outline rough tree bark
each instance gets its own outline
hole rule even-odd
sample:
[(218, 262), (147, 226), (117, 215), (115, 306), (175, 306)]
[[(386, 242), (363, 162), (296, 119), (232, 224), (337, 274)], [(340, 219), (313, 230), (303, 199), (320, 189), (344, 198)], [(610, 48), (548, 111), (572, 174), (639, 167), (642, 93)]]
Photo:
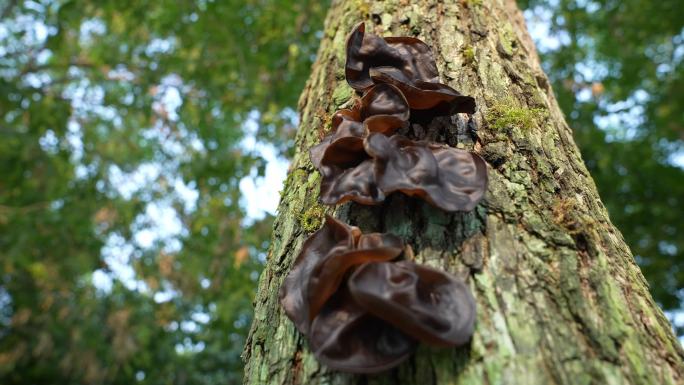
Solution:
[[(668, 322), (649, 294), (647, 285), (620, 233), (611, 223), (542, 70), (524, 21), (513, 0), (428, 0), (417, 2), (406, 0), (367, 3), (362, 0), (334, 0), (326, 22), (323, 39), (311, 77), (300, 99), (301, 124), (296, 141), (296, 152), (280, 204), (267, 263), (259, 282), (254, 321), (244, 352), (246, 384), (674, 384), (684, 382), (684, 354)], [(308, 158), (308, 150), (329, 128), (330, 114), (349, 101), (353, 93), (344, 80), (345, 39), (354, 24), (366, 20), (368, 31), (381, 35), (414, 35), (424, 40), (434, 50), (442, 81), (477, 100), (478, 111), (473, 118), (478, 133), (474, 135), (465, 115), (436, 119), (424, 133), (411, 127), (406, 134), (473, 150), (488, 160), (491, 182), (484, 202), (472, 213), (448, 214), (419, 201), (395, 194), (381, 207), (365, 207), (353, 204), (327, 209), (316, 204), (320, 178)], [(471, 344), (461, 349), (436, 349), (421, 347), (412, 359), (384, 375), (358, 376), (334, 372), (320, 366), (278, 304), (278, 290), (305, 238), (319, 226), (323, 212), (330, 212), (365, 231), (389, 231), (404, 238), (413, 248), (417, 262), (436, 266), (466, 278), (478, 302), (477, 328)]]

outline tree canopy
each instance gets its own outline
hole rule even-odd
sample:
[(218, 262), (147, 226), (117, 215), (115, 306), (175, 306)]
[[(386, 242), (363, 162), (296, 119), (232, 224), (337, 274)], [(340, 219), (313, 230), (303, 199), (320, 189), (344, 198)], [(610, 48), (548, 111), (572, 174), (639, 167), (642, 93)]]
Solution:
[[(271, 218), (247, 218), (240, 182), (265, 175), (264, 146), (287, 157), (297, 122), (296, 103), (315, 55), (327, 5), (316, 1), (265, 0), (172, 2), (100, 1), (4, 1), (0, 2), (0, 381), (4, 384), (55, 383), (130, 384), (239, 383), (242, 375), (239, 355), (251, 320), (253, 291), (268, 246)], [(675, 1), (601, 1), (531, 0), (522, 4), (537, 35), (544, 66), (613, 220), (622, 231), (651, 285), (655, 299), (667, 310), (680, 309), (684, 279), (684, 223), (680, 218), (684, 202), (684, 77), (684, 24)]]
[(34, 1), (2, 3), (0, 30), (0, 163), (2, 167), (0, 182), (0, 379), (3, 384), (36, 383), (237, 383), (241, 377), (240, 353), (251, 319), (252, 297), (270, 229), (270, 219), (247, 220), (239, 186), (242, 178), (262, 176), (266, 165), (255, 146), (245, 146), (245, 121), (253, 121), (259, 129), (252, 133), (252, 143), (273, 143), (277, 150), (285, 151), (296, 123), (293, 109), (315, 54), (324, 8), (319, 2), (273, 1), (138, 2), (134, 1)]

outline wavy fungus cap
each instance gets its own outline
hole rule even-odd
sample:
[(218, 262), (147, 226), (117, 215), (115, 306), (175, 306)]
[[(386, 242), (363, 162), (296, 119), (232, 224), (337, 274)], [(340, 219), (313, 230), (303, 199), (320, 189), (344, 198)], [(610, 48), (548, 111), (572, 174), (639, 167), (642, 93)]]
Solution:
[(384, 194), (377, 189), (373, 167), (364, 149), (363, 140), (369, 133), (391, 134), (398, 129), (407, 125), (410, 111), (408, 103), (399, 89), (389, 84), (380, 84), (369, 89), (354, 108), (337, 111), (333, 117), (333, 132), (325, 137), (319, 144), (311, 148), (310, 153), (312, 162), (322, 175), (321, 190), (321, 202), (325, 204), (336, 204), (351, 200), (364, 204), (376, 204), (384, 201)]
[(367, 133), (382, 133), (387, 135), (391, 135), (398, 129), (408, 125), (410, 110), (409, 104), (406, 98), (400, 89), (393, 85), (389, 84), (378, 84), (367, 91), (361, 99), (361, 116)]
[(321, 182), (320, 193), (320, 198), (321, 203), (330, 205), (343, 203), (348, 201), (352, 201), (366, 205), (375, 205), (384, 201), (385, 195), (377, 186), (374, 169), (375, 169), (372, 159), (366, 159), (358, 165), (348, 169), (338, 168), (331, 168), (332, 171), (328, 177), (324, 177)]
[(309, 338), (310, 347), (317, 359), (332, 369), (354, 373), (377, 373), (393, 367), (406, 360), (415, 349), (416, 342), (392, 326), (371, 315), (365, 310), (357, 305), (346, 290), (340, 290), (326, 304), (320, 313), (313, 321)]
[(487, 182), (487, 170), (485, 161), (477, 155), (463, 150), (421, 142), (413, 141), (397, 134), (389, 138), (383, 135), (371, 134), (364, 140), (365, 151), (374, 159), (375, 178), (378, 188), (386, 194), (396, 191), (400, 191), (408, 195), (415, 195), (446, 211), (468, 211), (473, 209), (482, 198), (486, 190)]
[(348, 280), (349, 291), (357, 303), (372, 314), (390, 323), (408, 335), (423, 342), (438, 346), (458, 346), (466, 343), (473, 334), (476, 310), (474, 299), (469, 289), (462, 281), (451, 275), (442, 271), (408, 261), (401, 261), (396, 263), (381, 262), (377, 263), (367, 263), (359, 267)]
[(357, 227), (350, 226), (327, 215), (324, 226), (313, 234), (305, 241), (299, 254), (290, 272), (281, 286), (279, 295), (281, 304), (286, 314), (295, 324), (298, 330), (304, 334), (308, 334), (310, 321), (308, 316), (309, 310), (307, 287), (310, 275), (317, 263), (325, 258), (347, 252), (353, 249), (357, 240), (361, 233)]
[(454, 89), (445, 84), (437, 82), (428, 82), (408, 78), (403, 72), (396, 68), (387, 66), (373, 67), (369, 72), (371, 79), (376, 83), (384, 83), (393, 85), (400, 89), (406, 98), (411, 108), (418, 110), (428, 110), (435, 115), (452, 115), (456, 113), (467, 113), (471, 114), (475, 112), (475, 101), (473, 97), (463, 95)]
[[(339, 158), (356, 159), (363, 156), (363, 147), (362, 140), (368, 133), (377, 132), (389, 135), (408, 124), (410, 109), (405, 97), (398, 88), (388, 84), (380, 84), (370, 89), (353, 108), (336, 111), (332, 118), (332, 132), (324, 137), (321, 142), (310, 149), (310, 157), (313, 165), (323, 172), (321, 168), (331, 164), (339, 165)], [(342, 163), (349, 163), (348, 159)]]
[(438, 82), (438, 71), (430, 49), (425, 43), (418, 39), (409, 37), (394, 37), (384, 38), (365, 32), (365, 26), (363, 22), (356, 25), (348, 37), (346, 49), (347, 56), (345, 66), (345, 73), (347, 81), (351, 87), (358, 91), (363, 91), (373, 85), (369, 72), (370, 68), (381, 66), (390, 66), (400, 69), (408, 78), (430, 82)]
[(342, 253), (329, 254), (320, 260), (312, 271), (308, 285), (309, 318), (313, 319), (327, 301), (339, 287), (346, 274), (355, 266), (368, 262), (380, 262), (393, 260), (403, 252), (404, 244), (401, 239), (391, 234), (378, 233), (360, 234), (354, 250)]
[(325, 151), (334, 140), (344, 137), (365, 137), (365, 130), (361, 121), (359, 105), (354, 107), (355, 108), (338, 110), (332, 117), (332, 124), (333, 132), (325, 136), (320, 143), (312, 147), (309, 152), (312, 163), (316, 168), (320, 169), (321, 164)]
[(347, 40), (347, 57), (345, 67), (346, 79), (350, 86), (358, 91), (365, 91), (374, 84), (390, 84), (399, 88), (406, 98), (411, 108), (419, 110), (431, 110), (432, 115), (451, 115), (458, 112), (475, 113), (475, 98), (462, 95), (452, 88), (439, 82), (438, 72), (434, 58), (429, 46), (419, 39), (411, 37), (390, 37), (382, 38), (372, 34), (365, 34), (365, 23), (360, 23), (353, 29)]
[(407, 100), (397, 87), (387, 84), (380, 84), (367, 91), (353, 108), (339, 110), (332, 116), (332, 132), (324, 137), (321, 142), (310, 149), (310, 157), (313, 165), (319, 169), (327, 163), (335, 163), (340, 156), (347, 158), (359, 157), (363, 150), (362, 140), (368, 133), (377, 132), (390, 135), (400, 128), (405, 127), (408, 123), (410, 109)]

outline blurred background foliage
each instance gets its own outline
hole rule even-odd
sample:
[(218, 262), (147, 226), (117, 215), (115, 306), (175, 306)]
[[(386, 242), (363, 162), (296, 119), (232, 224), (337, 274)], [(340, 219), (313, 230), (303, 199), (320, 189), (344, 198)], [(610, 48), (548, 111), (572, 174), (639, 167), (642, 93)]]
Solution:
[[(263, 177), (268, 166), (266, 153), (289, 155), (296, 123), (295, 104), (313, 62), (326, 9), (325, 2), (280, 0), (183, 1), (30, 1), (0, 0), (0, 384), (232, 384), (241, 382), (240, 352), (251, 321), (251, 302), (270, 236), (271, 217), (248, 215), (242, 182)], [(600, 1), (532, 0), (521, 2), (561, 104), (612, 217), (625, 236), (649, 281), (656, 300), (674, 316), (681, 307), (684, 278), (684, 177), (683, 21), (679, 1)]]
[(257, 143), (272, 143), (276, 152), (290, 147), (297, 116), (292, 113), (316, 52), (325, 9), (319, 1), (258, 0), (252, 1), (0, 1), (0, 384), (226, 384), (242, 382), (240, 354), (251, 320), (253, 294), (269, 237), (271, 218), (247, 218), (239, 184), (243, 178), (259, 178), (267, 167)]

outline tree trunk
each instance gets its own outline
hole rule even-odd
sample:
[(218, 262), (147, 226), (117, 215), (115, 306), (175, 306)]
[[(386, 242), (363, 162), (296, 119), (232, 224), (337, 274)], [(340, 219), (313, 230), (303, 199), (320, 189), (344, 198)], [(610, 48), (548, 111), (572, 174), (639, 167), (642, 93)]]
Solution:
[[(254, 320), (245, 351), (245, 384), (676, 384), (684, 382), (684, 353), (663, 314), (649, 294), (647, 284), (622, 237), (610, 221), (543, 72), (522, 16), (513, 0), (446, 0), (367, 2), (359, 0), (335, 0), (330, 10), (317, 60), (300, 102), (301, 123), (291, 170), (284, 189), (265, 270), (260, 278)], [(320, 176), (309, 161), (308, 150), (329, 128), (331, 114), (353, 96), (344, 79), (345, 40), (355, 23), (366, 20), (367, 31), (386, 36), (412, 35), (423, 39), (434, 51), (442, 81), (477, 100), (478, 111), (469, 125), (467, 115), (435, 119), (424, 132), (414, 126), (406, 134), (473, 150), (488, 161), (490, 183), (485, 200), (473, 212), (449, 214), (396, 193), (378, 208), (348, 203), (333, 209), (317, 204)], [(457, 349), (438, 349), (422, 346), (410, 360), (387, 373), (370, 376), (352, 375), (332, 371), (318, 364), (301, 336), (279, 306), (277, 292), (305, 238), (318, 228), (324, 211), (369, 231), (387, 231), (402, 237), (413, 247), (416, 261), (445, 269), (466, 279), (477, 300), (476, 332), (469, 346)]]

